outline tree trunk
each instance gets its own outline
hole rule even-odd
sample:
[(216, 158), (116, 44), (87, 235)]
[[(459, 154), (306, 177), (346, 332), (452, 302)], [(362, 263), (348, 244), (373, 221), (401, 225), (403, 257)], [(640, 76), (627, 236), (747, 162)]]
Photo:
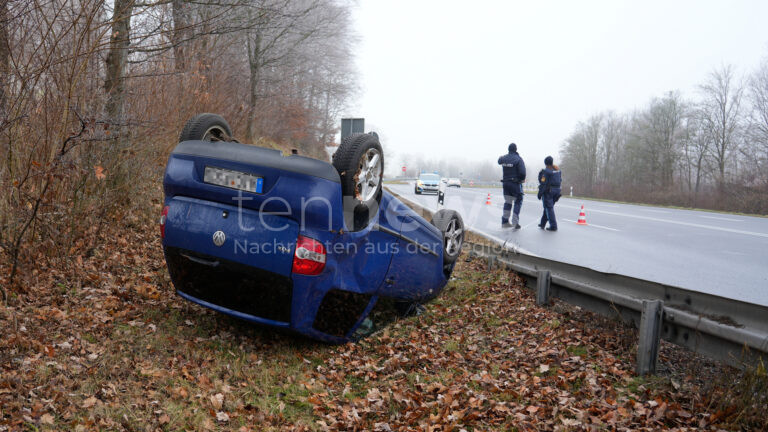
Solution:
[(696, 201), (698, 198), (698, 193), (699, 193), (702, 174), (702, 170), (704, 161), (704, 153), (702, 152), (698, 157), (696, 167), (696, 178), (694, 196)]
[(718, 150), (718, 174), (719, 172), (718, 181), (718, 192), (722, 198), (725, 193), (725, 177), (726, 155), (726, 138), (724, 133), (722, 138), (721, 136), (721, 146)]
[(262, 38), (260, 33), (257, 33), (253, 40), (248, 39), (249, 70), (250, 74), (249, 79), (249, 105), (246, 132), (246, 142), (253, 142), (254, 138), (254, 126), (256, 109), (256, 105), (258, 101), (258, 85), (260, 77), (261, 47)]
[[(9, 115), (9, 97), (7, 92), (10, 80), (10, 48), (8, 34), (8, 0), (0, 0), (0, 124), (5, 128)], [(12, 140), (4, 138), (8, 135), (4, 134), (3, 138), (0, 138), (0, 157), (5, 156), (6, 169), (0, 169), (0, 179), (5, 175), (12, 179), (14, 172), (14, 152)], [(3, 291), (3, 297), (5, 300), (5, 294)]]
[(7, 115), (7, 87), (9, 82), (10, 68), (10, 48), (8, 36), (8, 0), (0, 0), (0, 122), (5, 122)]
[(130, 41), (130, 24), (135, 0), (114, 0), (114, 12), (111, 24), (110, 48), (106, 60), (106, 75), (104, 88), (107, 95), (106, 112), (110, 122), (123, 124), (123, 110), (125, 87), (125, 72)]
[(184, 71), (188, 68), (187, 59), (187, 53), (185, 49), (189, 39), (189, 15), (188, 10), (189, 6), (185, 0), (172, 0), (173, 32), (171, 36), (171, 41), (173, 46), (175, 71), (179, 72)]

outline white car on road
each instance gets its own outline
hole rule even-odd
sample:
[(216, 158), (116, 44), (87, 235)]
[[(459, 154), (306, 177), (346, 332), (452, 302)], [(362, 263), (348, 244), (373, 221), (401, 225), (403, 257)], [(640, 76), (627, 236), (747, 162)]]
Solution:
[(446, 184), (449, 187), (461, 187), (461, 183), (460, 179), (456, 178), (448, 178)]

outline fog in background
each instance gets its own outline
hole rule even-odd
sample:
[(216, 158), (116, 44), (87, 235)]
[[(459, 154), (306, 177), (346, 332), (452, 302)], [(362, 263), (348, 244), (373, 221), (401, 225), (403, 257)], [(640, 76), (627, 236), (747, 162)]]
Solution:
[(558, 156), (560, 148), (580, 122), (604, 111), (631, 112), (672, 91), (679, 91), (683, 98), (694, 95), (716, 67), (733, 64), (736, 76), (749, 75), (768, 52), (768, 31), (763, 21), (768, 14), (768, 1), (674, 1), (613, 2), (605, 1), (531, 3), (492, 1), (465, 2), (447, 1), (396, 1), (378, 2), (363, 0), (353, 12), (353, 23), (361, 42), (354, 48), (361, 86), (359, 97), (353, 97), (345, 116), (366, 117), (366, 129), (379, 132), (387, 153), (387, 175), (396, 175), (403, 165), (432, 171), (452, 160), (483, 176), (486, 168), (498, 171), (487, 175), (499, 179), (501, 170), (494, 164), (509, 142), (516, 142), (533, 175), (542, 166), (545, 155)]

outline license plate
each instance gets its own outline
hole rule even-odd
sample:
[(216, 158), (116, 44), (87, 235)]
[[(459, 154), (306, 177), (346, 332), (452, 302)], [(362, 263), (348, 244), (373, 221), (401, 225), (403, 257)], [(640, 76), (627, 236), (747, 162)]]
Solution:
[(206, 166), (204, 173), (204, 182), (211, 184), (249, 192), (262, 193), (263, 183), (263, 178), (249, 174), (241, 172), (220, 168)]

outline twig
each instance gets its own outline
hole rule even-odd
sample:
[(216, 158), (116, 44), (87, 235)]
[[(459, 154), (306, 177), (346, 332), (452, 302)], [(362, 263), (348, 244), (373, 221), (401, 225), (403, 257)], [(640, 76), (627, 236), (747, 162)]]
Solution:
[[(18, 258), (20, 251), (23, 238), (33, 221), (35, 221), (41, 204), (52, 182), (51, 176), (48, 176), (40, 193), (37, 197), (30, 216), (28, 217), (16, 238), (11, 252), (12, 258), (12, 267), (9, 279), (10, 284), (14, 283), (15, 276), (18, 269)], [(82, 136), (86, 128), (86, 123), (75, 109), (71, 109), (81, 123), (81, 128), (79, 132), (66, 138), (63, 142), (57, 158), (59, 161), (72, 147), (66, 148), (69, 142)]]

